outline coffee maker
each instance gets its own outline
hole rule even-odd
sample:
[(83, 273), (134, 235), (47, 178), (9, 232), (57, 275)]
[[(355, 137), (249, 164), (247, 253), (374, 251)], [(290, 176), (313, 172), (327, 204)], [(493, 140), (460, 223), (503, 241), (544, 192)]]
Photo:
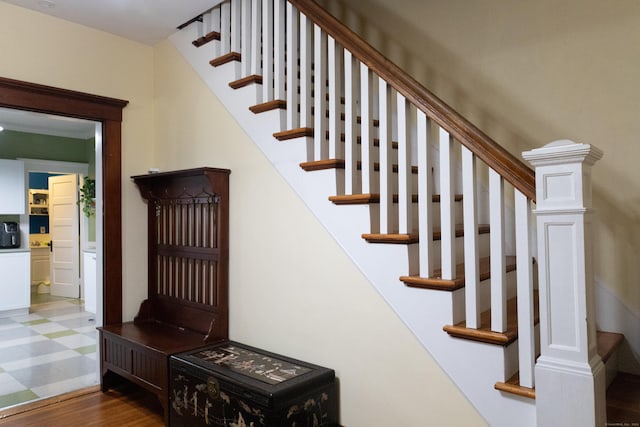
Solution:
[(16, 248), (20, 248), (20, 231), (18, 223), (14, 222), (0, 222), (0, 249)]

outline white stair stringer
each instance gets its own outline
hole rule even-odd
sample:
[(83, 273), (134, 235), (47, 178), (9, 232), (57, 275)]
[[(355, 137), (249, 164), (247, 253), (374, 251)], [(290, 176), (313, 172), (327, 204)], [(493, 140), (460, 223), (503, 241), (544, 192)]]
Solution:
[(367, 205), (337, 206), (328, 201), (327, 197), (336, 194), (336, 179), (343, 171), (329, 170), (304, 172), (298, 164), (307, 160), (305, 138), (280, 143), (271, 135), (282, 130), (284, 111), (274, 111), (258, 114), (251, 113), (247, 107), (255, 104), (255, 90), (233, 90), (227, 83), (237, 79), (231, 66), (210, 67), (209, 61), (214, 58), (213, 45), (196, 48), (190, 43), (197, 38), (196, 29), (193, 25), (171, 35), (170, 40), (269, 160), (407, 326), (461, 390), (491, 426), (512, 426), (515, 419), (521, 427), (536, 425), (535, 404), (533, 400), (516, 396), (506, 396), (494, 389), (494, 383), (505, 379), (506, 366), (513, 366), (504, 358), (514, 356), (515, 342), (509, 350), (499, 346), (452, 338), (442, 330), (443, 325), (453, 323), (453, 298), (464, 300), (463, 291), (454, 293), (410, 288), (403, 285), (398, 279), (409, 272), (409, 250), (405, 245), (370, 244), (361, 239), (361, 234), (369, 231), (370, 209)]

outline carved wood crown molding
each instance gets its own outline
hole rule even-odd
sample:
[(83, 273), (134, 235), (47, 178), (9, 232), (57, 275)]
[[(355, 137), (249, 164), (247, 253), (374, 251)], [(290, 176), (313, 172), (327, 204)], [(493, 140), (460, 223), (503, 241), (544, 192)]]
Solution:
[[(5, 107), (47, 113), (54, 111), (58, 114), (84, 119), (122, 121), (122, 109), (128, 105), (129, 101), (85, 93), (38, 84), (0, 77), (0, 106)], [(62, 97), (74, 106), (69, 106), (59, 101)], [(37, 99), (39, 106), (34, 108), (34, 99)], [(29, 94), (29, 97), (25, 97), (25, 93)]]

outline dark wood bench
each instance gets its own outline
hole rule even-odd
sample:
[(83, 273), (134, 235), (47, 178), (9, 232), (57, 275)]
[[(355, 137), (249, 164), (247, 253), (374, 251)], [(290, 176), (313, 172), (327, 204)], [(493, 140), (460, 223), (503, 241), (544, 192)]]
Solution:
[(115, 382), (125, 379), (135, 383), (155, 394), (163, 407), (165, 422), (168, 426), (168, 405), (169, 357), (173, 354), (195, 349), (228, 338), (228, 179), (230, 171), (222, 169), (201, 168), (181, 171), (145, 175), (132, 177), (148, 205), (148, 297), (141, 305), (138, 314), (132, 322), (105, 325), (99, 329), (100, 343), (101, 389), (106, 392)]

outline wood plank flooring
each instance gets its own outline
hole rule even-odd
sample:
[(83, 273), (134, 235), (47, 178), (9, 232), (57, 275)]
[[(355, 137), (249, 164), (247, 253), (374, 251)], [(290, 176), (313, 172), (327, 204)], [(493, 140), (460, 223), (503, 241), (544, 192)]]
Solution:
[(609, 425), (614, 426), (625, 426), (629, 427), (636, 426), (640, 426), (640, 376), (637, 376), (625, 373), (618, 373), (607, 392), (607, 420)]
[(123, 384), (103, 394), (98, 387), (96, 387), (29, 404), (16, 407), (0, 412), (0, 425), (4, 427), (24, 427), (28, 426), (67, 427), (80, 425), (85, 426), (116, 426), (149, 427), (163, 426), (162, 411), (161, 407), (155, 396), (132, 384)]
[[(50, 427), (67, 427), (79, 425), (88, 426), (113, 426), (154, 427), (163, 426), (162, 409), (155, 396), (132, 384), (124, 383), (104, 394), (96, 387), (15, 407), (0, 412), (0, 426), (5, 427), (45, 426)], [(607, 392), (607, 413), (608, 425), (633, 426), (640, 426), (640, 377), (620, 372)]]

